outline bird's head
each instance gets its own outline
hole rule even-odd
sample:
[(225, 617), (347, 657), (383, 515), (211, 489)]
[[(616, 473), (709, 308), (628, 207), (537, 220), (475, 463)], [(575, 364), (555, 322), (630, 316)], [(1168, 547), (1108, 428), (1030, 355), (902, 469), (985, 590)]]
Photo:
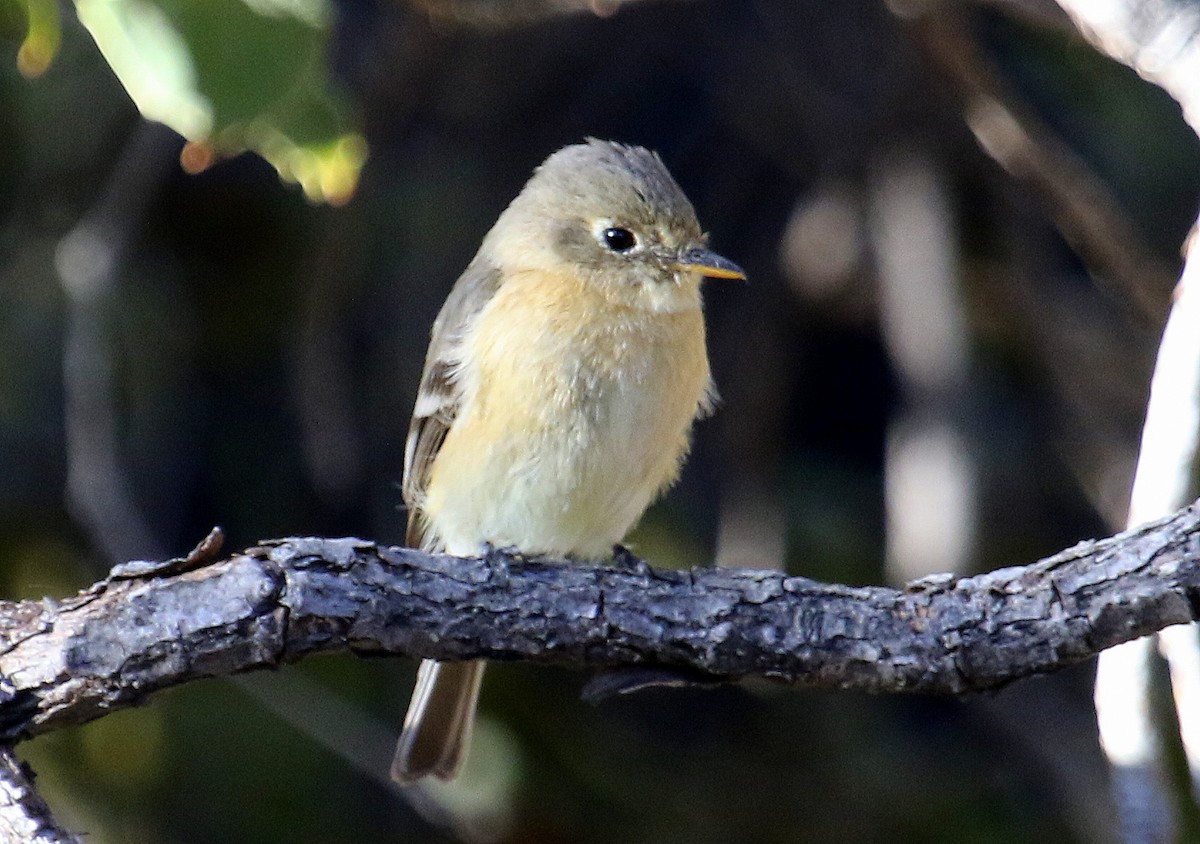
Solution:
[(485, 253), (508, 272), (526, 270), (573, 273), (619, 303), (655, 310), (678, 310), (699, 306), (699, 284), (703, 277), (745, 279), (745, 273), (735, 264), (710, 250), (691, 204), (656, 154), (640, 147), (592, 139), (562, 149), (547, 158), (502, 215), (484, 243)]

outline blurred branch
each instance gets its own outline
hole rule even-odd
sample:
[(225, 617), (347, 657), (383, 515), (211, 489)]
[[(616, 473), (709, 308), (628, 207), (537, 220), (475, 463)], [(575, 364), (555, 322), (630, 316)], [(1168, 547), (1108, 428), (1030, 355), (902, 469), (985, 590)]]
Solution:
[(0, 840), (7, 842), (22, 842), (26, 844), (82, 844), (82, 839), (63, 830), (54, 821), (46, 804), (33, 788), (31, 775), (9, 748), (1, 748), (0, 753)]
[(153, 554), (157, 547), (152, 530), (141, 515), (120, 460), (113, 348), (115, 341), (111, 324), (121, 266), (160, 189), (178, 159), (179, 137), (160, 124), (140, 120), (128, 140), (97, 201), (58, 245), (55, 264), (67, 302), (67, 325), (64, 338), (63, 371), (67, 456), (67, 502), (71, 513), (110, 560), (126, 559), (133, 554)]
[(622, 7), (642, 0), (522, 0), (518, 3), (511, 0), (409, 0), (410, 5), (442, 24), (459, 25), (486, 30), (496, 30), (533, 25), (547, 19), (578, 13), (590, 13), (599, 17), (611, 17)]
[(1099, 4), (1085, 0), (1058, 0), (1059, 4), (1070, 16), (1082, 34), (1097, 50), (1134, 69), (1144, 78), (1162, 88), (1179, 103), (1190, 126), (1200, 135), (1200, 13), (1192, 0), (1113, 0)]
[(395, 653), (421, 658), (523, 660), (592, 669), (650, 663), (722, 680), (757, 674), (809, 687), (955, 694), (999, 687), (1010, 681), (1076, 663), (1110, 646), (1200, 616), (1200, 502), (1163, 521), (1108, 539), (1086, 542), (1036, 563), (967, 578), (940, 575), (914, 582), (904, 590), (829, 585), (773, 571), (705, 568), (660, 572), (627, 555), (617, 568), (517, 557), (496, 551), (480, 559), (441, 556), (354, 539), (277, 539), (211, 564), (204, 547), (183, 560), (120, 565), (109, 577), (69, 600), (0, 604), (0, 674), (12, 690), (0, 704), (0, 737), (9, 741), (94, 719), (142, 701), (153, 692), (199, 678), (267, 668), (317, 652)]
[(341, 209), (337, 215), (327, 215), (318, 240), (308, 254), (303, 275), (308, 281), (305, 288), (300, 326), (292, 354), (292, 392), (299, 416), (303, 453), (314, 488), (325, 501), (344, 508), (363, 477), (364, 451), (361, 428), (356, 422), (352, 397), (355, 386), (351, 362), (349, 332), (345, 325), (347, 300), (358, 292), (346, 279), (361, 278), (365, 272), (358, 264), (365, 250), (355, 241), (367, 228), (346, 209)]
[(969, 363), (967, 317), (960, 286), (960, 263), (954, 216), (942, 166), (932, 158), (913, 151), (897, 151), (874, 168), (870, 196), (870, 230), (878, 273), (881, 331), (904, 400), (889, 422), (885, 452), (886, 573), (893, 584), (938, 571), (963, 571), (975, 551), (977, 506), (975, 461), (969, 450), (962, 417), (966, 401)]
[[(1185, 267), (1163, 335), (1155, 367), (1130, 502), (1128, 522), (1132, 527), (1168, 512), (1191, 494), (1200, 430), (1200, 238), (1191, 237), (1187, 249)], [(1151, 656), (1150, 641), (1129, 642), (1102, 655), (1099, 661), (1094, 694), (1101, 745), (1114, 771), (1114, 788), (1127, 842), (1172, 841), (1174, 831), (1165, 790), (1167, 778), (1153, 721), (1149, 663)], [(1200, 793), (1200, 717), (1196, 706), (1200, 699), (1200, 640), (1194, 626), (1163, 630), (1158, 645), (1169, 666), (1177, 719), (1195, 796)]]
[[(1155, 370), (1130, 509), (1130, 524), (1161, 514), (1189, 494), (1196, 457), (1200, 392), (1200, 294), (1196, 275), (1200, 270), (1200, 248), (1195, 228), (1186, 249), (1183, 274), (1164, 333)], [(1114, 771), (1114, 784), (1127, 842), (1169, 840), (1174, 834), (1172, 820), (1163, 805), (1161, 759), (1149, 713), (1149, 646), (1141, 642), (1105, 656), (1098, 671), (1095, 698), (1102, 743)], [(1093, 47), (1137, 71), (1142, 77), (1164, 89), (1178, 102), (1189, 125), (1200, 137), (1200, 16), (1195, 3), (1182, 0), (1117, 0), (1099, 4), (1073, 0), (1057, 0)], [(1169, 665), (1178, 722), (1192, 783), (1193, 795), (1200, 794), (1200, 721), (1194, 706), (1200, 694), (1200, 646), (1195, 629), (1169, 632), (1159, 643)]]
[(1166, 293), (1175, 284), (1174, 270), (1157, 258), (1104, 181), (1009, 87), (979, 48), (961, 12), (937, 3), (929, 12), (913, 19), (912, 30), (927, 55), (959, 91), (964, 101), (965, 120), (983, 150), (1011, 175), (1033, 192), (1049, 211), (1061, 233), (1085, 261), (1094, 279), (1153, 323), (1160, 324), (1164, 316)]
[(1069, 32), (1074, 31), (1071, 21), (1062, 8), (1053, 0), (974, 0), (978, 5), (994, 7), (1013, 17), (1047, 29)]

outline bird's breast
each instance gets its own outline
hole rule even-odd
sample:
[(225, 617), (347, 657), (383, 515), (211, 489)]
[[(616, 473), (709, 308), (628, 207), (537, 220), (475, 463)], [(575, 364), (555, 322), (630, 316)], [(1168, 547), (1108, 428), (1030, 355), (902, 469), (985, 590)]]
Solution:
[(505, 283), (463, 339), (458, 376), (463, 402), (432, 468), (424, 508), (433, 530), (453, 553), (474, 553), (483, 542), (535, 552), (598, 558), (607, 556), (660, 491), (674, 481), (687, 448), (691, 423), (705, 399), (709, 381), (702, 315), (698, 308), (674, 312), (653, 312), (616, 306), (588, 287), (530, 275)]

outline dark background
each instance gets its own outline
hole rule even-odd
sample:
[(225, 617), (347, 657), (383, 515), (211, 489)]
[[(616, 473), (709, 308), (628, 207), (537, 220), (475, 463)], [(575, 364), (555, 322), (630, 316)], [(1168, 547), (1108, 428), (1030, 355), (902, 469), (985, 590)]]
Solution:
[[(747, 268), (749, 285), (709, 282), (706, 300), (714, 374), (724, 399), (717, 416), (700, 424), (684, 479), (629, 540), (656, 565), (707, 564), (730, 523), (750, 524), (750, 539), (719, 556), (725, 565), (780, 561), (795, 574), (850, 583), (886, 583), (884, 479), (890, 426), (930, 410), (958, 431), (975, 479), (968, 570), (1024, 563), (1120, 525), (1155, 346), (1200, 186), (1196, 141), (1165, 94), (1094, 54), (1064, 28), (974, 5), (900, 18), (879, 2), (644, 2), (609, 15), (550, 15), (519, 25), (482, 28), (436, 15), (437, 2), (337, 1), (330, 63), (353, 103), (371, 151), (357, 195), (344, 208), (315, 207), (249, 154), (189, 176), (176, 166), (180, 143), (166, 129), (146, 127), (81, 27), (68, 20), (61, 55), (41, 80), (21, 79), (8, 44), (0, 62), (0, 574), (5, 597), (66, 596), (101, 575), (114, 560), (182, 554), (219, 523), (233, 548), (281, 534), (353, 535), (400, 543), (405, 531), (398, 492), (404, 437), (432, 317), (492, 221), (547, 153), (590, 134), (656, 148), (693, 201), (716, 249)], [(711, 691), (654, 691), (594, 707), (578, 702), (581, 675), (514, 664), (489, 670), (474, 766), (455, 790), (422, 795), (415, 810), (383, 776), (416, 665), (345, 657), (313, 659), (272, 676), (192, 684), (126, 712), (24, 745), (41, 789), (67, 824), (100, 842), (324, 842), (490, 840), (533, 842), (1005, 842), (1110, 840), (1114, 832), (1090, 704), (1090, 665), (965, 701), (792, 690), (759, 682)], [(870, 224), (875, 190), (897, 162), (916, 162), (939, 181), (950, 212), (965, 353), (955, 383), (925, 391), (886, 343)], [(979, 146), (963, 116), (982, 86), (1001, 92), (1103, 188), (1129, 235), (1107, 243), (1138, 270), (1097, 285), (1086, 268), (1112, 266), (1074, 235), (1044, 183), (1012, 178)], [(55, 268), (63, 237), (88, 218), (122, 244), (110, 282), (91, 298), (70, 294)], [(802, 225), (827, 206), (843, 214), (814, 240)]]

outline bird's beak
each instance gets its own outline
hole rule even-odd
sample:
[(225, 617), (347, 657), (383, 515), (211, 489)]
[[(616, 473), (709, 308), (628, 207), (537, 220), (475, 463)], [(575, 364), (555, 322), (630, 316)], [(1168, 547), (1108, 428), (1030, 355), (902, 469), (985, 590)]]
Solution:
[(729, 279), (746, 279), (746, 274), (737, 264), (703, 247), (692, 247), (681, 252), (675, 262), (675, 268), (680, 270), (697, 272), (707, 277)]

